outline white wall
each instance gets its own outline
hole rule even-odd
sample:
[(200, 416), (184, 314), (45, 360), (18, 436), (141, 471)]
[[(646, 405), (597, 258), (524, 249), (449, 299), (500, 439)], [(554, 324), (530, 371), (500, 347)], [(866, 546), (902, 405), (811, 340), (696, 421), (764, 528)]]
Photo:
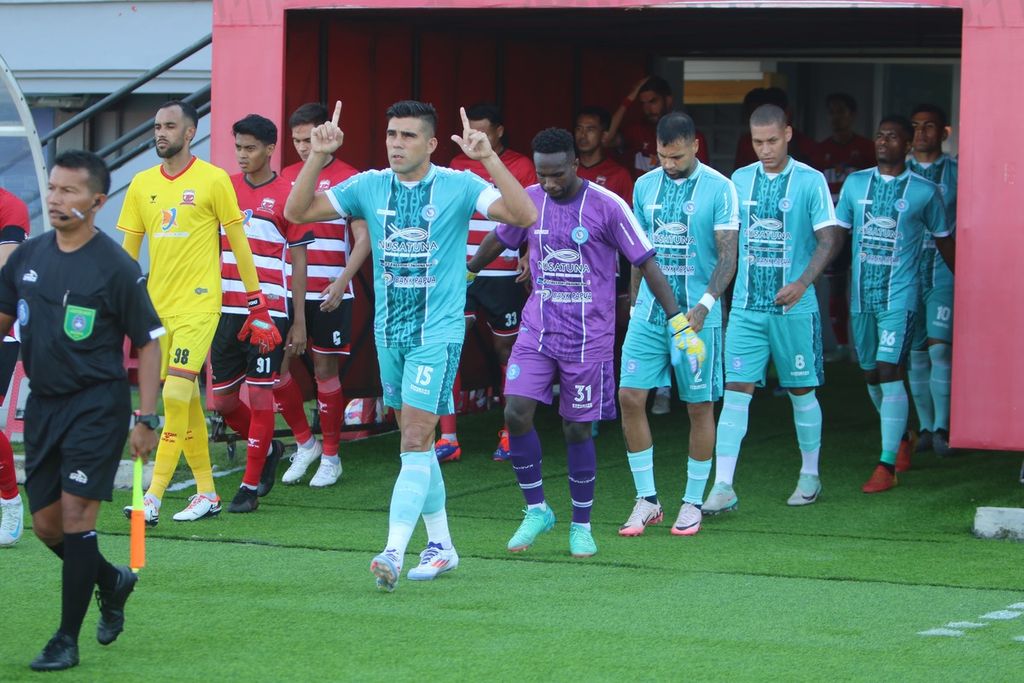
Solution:
[[(212, 0), (137, 0), (133, 2), (87, 1), (0, 0), (0, 49), (26, 96), (109, 93), (212, 31)], [(207, 47), (140, 90), (144, 93), (191, 93), (210, 81), (211, 48)]]

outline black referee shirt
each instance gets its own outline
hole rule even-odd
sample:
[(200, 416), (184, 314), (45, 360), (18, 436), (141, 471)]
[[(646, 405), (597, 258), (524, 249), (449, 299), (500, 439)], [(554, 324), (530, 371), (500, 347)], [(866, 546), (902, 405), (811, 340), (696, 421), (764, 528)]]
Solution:
[(0, 312), (18, 318), (22, 343), (21, 353), (32, 391), (41, 396), (58, 396), (74, 393), (99, 383), (126, 379), (122, 344), (126, 334), (138, 348), (163, 335), (163, 327), (152, 305), (138, 264), (111, 238), (100, 231), (75, 252), (63, 253), (56, 244), (56, 231), (51, 231), (26, 241), (14, 251), (0, 272)]

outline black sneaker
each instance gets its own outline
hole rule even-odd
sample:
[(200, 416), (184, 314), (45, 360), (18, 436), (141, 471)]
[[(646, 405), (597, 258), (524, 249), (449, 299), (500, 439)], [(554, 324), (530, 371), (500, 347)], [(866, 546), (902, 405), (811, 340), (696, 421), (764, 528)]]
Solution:
[(228, 507), (228, 513), (247, 513), (255, 511), (258, 508), (259, 502), (256, 491), (243, 486), (238, 491)]
[(124, 605), (132, 592), (139, 578), (128, 566), (115, 566), (118, 576), (115, 587), (110, 590), (97, 589), (95, 595), (100, 612), (100, 617), (97, 624), (97, 639), (100, 644), (107, 645), (115, 641), (124, 628)]
[(261, 474), (260, 480), (257, 490), (257, 494), (260, 498), (270, 493), (276, 481), (276, 472), (278, 464), (283, 456), (284, 448), (283, 444), (277, 440), (272, 440)]
[(78, 644), (68, 635), (57, 631), (40, 653), (30, 664), (31, 669), (37, 671), (55, 671), (67, 669), (79, 665)]

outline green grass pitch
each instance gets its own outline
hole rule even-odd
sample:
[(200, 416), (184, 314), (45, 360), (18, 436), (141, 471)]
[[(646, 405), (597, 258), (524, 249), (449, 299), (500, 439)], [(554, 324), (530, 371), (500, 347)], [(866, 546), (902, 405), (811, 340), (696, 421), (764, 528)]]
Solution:
[[(677, 538), (667, 532), (685, 484), (686, 409), (677, 403), (669, 416), (654, 418), (658, 488), (668, 519), (639, 538), (619, 538), (615, 531), (631, 510), (633, 489), (618, 423), (604, 422), (597, 442), (599, 467), (594, 516), (598, 555), (579, 561), (568, 556), (569, 495), (558, 419), (552, 410), (539, 410), (538, 426), (545, 449), (546, 492), (560, 522), (528, 552), (510, 556), (504, 545), (521, 518), (522, 500), (509, 466), (489, 460), (500, 418), (497, 412), (460, 419), (463, 461), (444, 466), (450, 523), (462, 565), (433, 582), (400, 581), (394, 594), (377, 593), (367, 565), (386, 537), (388, 503), (397, 468), (398, 436), (386, 435), (345, 446), (342, 482), (324, 492), (278, 484), (257, 512), (184, 525), (170, 520), (192, 491), (167, 494), (160, 525), (148, 533), (148, 563), (127, 609), (126, 631), (108, 648), (94, 642), (95, 606), (83, 626), (78, 669), (43, 677), (75, 681), (316, 680), (806, 680), (1018, 680), (1024, 658), (1024, 617), (996, 619), (1024, 611), (1024, 543), (976, 540), (969, 532), (977, 505), (1024, 507), (1024, 488), (1018, 483), (1019, 453), (967, 453), (947, 460), (923, 453), (893, 491), (868, 497), (858, 490), (878, 458), (878, 423), (855, 368), (829, 365), (829, 384), (820, 392), (825, 418), (822, 464), (823, 494), (818, 504), (797, 510), (784, 505), (800, 470), (789, 400), (760, 391), (751, 407), (751, 424), (737, 471), (738, 512), (707, 519), (697, 537)], [(0, 582), (3, 597), (0, 681), (39, 680), (26, 666), (54, 631), (59, 620), (59, 562), (28, 532), (17, 546), (0, 552)], [(101, 549), (114, 562), (128, 561), (128, 523), (118, 512), (130, 497), (120, 491), (100, 515)], [(408, 570), (425, 541), (421, 525), (404, 560)], [(217, 479), (221, 495), (229, 501), (241, 474)], [(918, 634), (965, 621), (959, 637)]]

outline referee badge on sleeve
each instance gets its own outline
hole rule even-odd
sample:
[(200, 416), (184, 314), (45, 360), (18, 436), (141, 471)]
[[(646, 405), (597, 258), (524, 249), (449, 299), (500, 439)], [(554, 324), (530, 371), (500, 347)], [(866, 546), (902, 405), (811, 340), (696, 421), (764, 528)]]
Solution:
[(66, 309), (63, 328), (66, 335), (73, 341), (80, 341), (87, 338), (92, 334), (94, 326), (96, 314), (96, 310), (77, 306), (69, 305)]

